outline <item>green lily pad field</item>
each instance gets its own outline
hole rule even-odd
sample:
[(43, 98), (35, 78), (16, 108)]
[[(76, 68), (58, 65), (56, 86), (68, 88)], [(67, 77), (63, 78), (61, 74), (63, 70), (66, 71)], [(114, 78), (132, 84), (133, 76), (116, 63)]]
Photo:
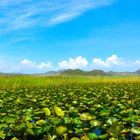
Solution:
[(45, 77), (23, 76), (13, 76), (8, 77), (4, 76), (0, 78), (0, 140), (4, 139), (7, 140), (140, 140), (140, 77), (126, 77), (122, 78), (118, 77), (113, 78), (105, 77), (82, 77), (78, 78), (66, 77)]

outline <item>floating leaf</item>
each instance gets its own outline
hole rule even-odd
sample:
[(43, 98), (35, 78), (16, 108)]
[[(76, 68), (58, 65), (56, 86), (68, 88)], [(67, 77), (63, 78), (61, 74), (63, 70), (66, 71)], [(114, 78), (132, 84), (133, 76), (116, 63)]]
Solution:
[(54, 126), (60, 123), (61, 121), (61, 119), (57, 117), (54, 117), (50, 118), (51, 125), (52, 123)]
[(92, 139), (98, 138), (98, 137), (95, 133), (89, 132), (88, 135), (89, 138)]
[(36, 123), (36, 124), (41, 126), (46, 125), (46, 121), (44, 120), (38, 120)]
[(83, 129), (79, 128), (73, 128), (75, 129), (75, 133), (78, 134), (83, 134), (84, 133)]
[(82, 124), (82, 123), (79, 117), (74, 118), (72, 119), (72, 123), (77, 124)]
[(33, 130), (31, 128), (27, 128), (26, 131), (27, 133), (31, 135), (35, 135)]
[(47, 108), (45, 108), (43, 109), (46, 116), (50, 116), (51, 113), (49, 109)]
[(100, 134), (99, 139), (103, 139), (103, 140), (108, 138), (109, 136), (109, 134), (107, 133), (102, 135), (101, 136)]
[(81, 140), (77, 137), (74, 137), (69, 140)]
[(67, 128), (63, 126), (60, 126), (56, 128), (56, 133), (59, 135), (63, 135), (67, 130)]
[(0, 137), (1, 139), (5, 139), (6, 135), (7, 134), (3, 133), (5, 132), (0, 130)]
[(132, 133), (136, 134), (140, 134), (140, 128), (132, 128), (131, 131)]
[[(33, 128), (33, 124), (31, 122), (27, 122), (26, 124), (28, 128)], [(23, 125), (24, 125), (24, 124), (23, 123)]]
[(65, 117), (63, 118), (66, 124), (72, 123), (71, 122), (71, 118)]
[(3, 128), (7, 128), (9, 126), (5, 123), (1, 123), (3, 124), (0, 124), (0, 129)]
[(98, 120), (91, 120), (90, 123), (91, 126), (96, 127), (98, 126), (99, 128), (102, 124), (102, 122)]
[(111, 125), (116, 122), (117, 122), (117, 118), (113, 117), (111, 117), (105, 122), (110, 125)]
[(96, 117), (91, 115), (88, 113), (82, 113), (81, 115), (80, 113), (80, 118), (82, 121), (86, 121), (91, 120), (96, 118)]
[(54, 109), (55, 112), (57, 116), (62, 117), (64, 117), (64, 113), (61, 108), (55, 106)]

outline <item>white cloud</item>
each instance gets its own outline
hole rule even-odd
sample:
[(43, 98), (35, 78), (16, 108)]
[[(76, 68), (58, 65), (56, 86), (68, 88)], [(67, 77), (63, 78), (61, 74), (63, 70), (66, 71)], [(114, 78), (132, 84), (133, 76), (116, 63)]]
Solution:
[(88, 62), (86, 58), (81, 56), (79, 56), (75, 58), (71, 58), (68, 60), (64, 60), (58, 63), (59, 67), (65, 69), (73, 69), (86, 67), (88, 64)]
[(24, 60), (21, 60), (20, 64), (25, 65), (31, 65), (32, 63), (33, 62), (27, 59), (22, 59)]
[(140, 65), (140, 60), (137, 60), (133, 63), (136, 64)]
[(77, 69), (77, 68), (81, 69), (83, 68), (89, 70), (97, 69), (117, 71), (134, 71), (138, 69), (140, 69), (140, 59), (136, 59), (134, 60), (121, 58), (115, 54), (112, 55), (104, 60), (103, 60), (100, 58), (94, 58), (92, 63), (89, 63), (85, 57), (81, 56), (79, 56), (75, 58), (69, 58), (69, 59), (58, 62), (58, 64), (54, 65), (51, 64), (53, 63), (48, 61), (46, 62), (38, 62), (27, 59), (24, 59), (20, 61), (18, 59), (14, 58), (10, 58), (7, 56), (0, 55), (0, 72), (10, 72), (14, 73), (18, 72), (23, 73), (39, 73), (46, 72), (51, 70), (66, 69)]
[(105, 62), (100, 59), (102, 58), (94, 58), (93, 61), (94, 64), (98, 66), (108, 67), (108, 64)]
[(48, 69), (53, 67), (51, 62), (46, 62), (48, 63), (43, 62), (41, 63), (37, 65), (36, 64), (37, 68), (42, 69)]
[(53, 67), (52, 63), (50, 62), (48, 62), (44, 63), (46, 62), (37, 63), (27, 59), (24, 59), (20, 61), (20, 63), (19, 68), (22, 69), (32, 69), (43, 70), (47, 70)]
[(65, 13), (63, 14), (57, 15), (51, 19), (50, 19), (46, 25), (49, 26), (55, 25), (63, 22), (68, 21), (72, 19), (76, 16), (80, 14), (76, 13)]
[(106, 59), (105, 61), (100, 58), (94, 58), (93, 60), (93, 64), (97, 66), (105, 67), (109, 67), (116, 66), (125, 65), (125, 61), (124, 63), (116, 54), (113, 54), (113, 55), (107, 58)]
[(68, 21), (79, 16), (90, 9), (93, 9), (102, 6), (108, 5), (112, 3), (117, 0), (60, 0), (62, 1), (56, 0), (48, 0), (50, 1), (44, 0), (1, 0), (0, 3), (0, 12), (2, 16), (0, 18), (0, 30), (5, 30), (22, 29), (32, 27), (42, 27), (54, 25), (67, 21)]
[(111, 65), (121, 65), (122, 63), (122, 62), (119, 57), (115, 54), (111, 55), (113, 56), (107, 58), (106, 60), (106, 64), (107, 63)]

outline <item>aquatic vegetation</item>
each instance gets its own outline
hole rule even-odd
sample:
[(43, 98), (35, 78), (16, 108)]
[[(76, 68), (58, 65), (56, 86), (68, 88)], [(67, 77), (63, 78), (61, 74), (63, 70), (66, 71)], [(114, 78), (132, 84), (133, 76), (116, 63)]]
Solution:
[(5, 88), (0, 90), (0, 139), (10, 139), (15, 140), (22, 139), (29, 140), (27, 139), (36, 140), (42, 139), (45, 140), (99, 140), (115, 140), (140, 139), (140, 82), (121, 82), (102, 82), (80, 83), (76, 83), (72, 82), (71, 84), (65, 84), (45, 86), (36, 86), (26, 87), (26, 86), (14, 88)]

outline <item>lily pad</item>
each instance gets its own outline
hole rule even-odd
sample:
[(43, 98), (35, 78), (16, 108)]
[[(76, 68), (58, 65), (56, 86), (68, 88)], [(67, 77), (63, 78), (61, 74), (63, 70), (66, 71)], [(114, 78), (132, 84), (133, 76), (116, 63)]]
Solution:
[(35, 123), (40, 126), (46, 125), (46, 121), (44, 120), (39, 120)]
[(86, 121), (94, 119), (96, 119), (96, 117), (92, 115), (91, 115), (88, 113), (82, 113), (81, 115), (80, 113), (80, 118), (82, 121)]
[(81, 140), (77, 137), (74, 137), (69, 140)]
[(56, 128), (56, 133), (59, 135), (63, 135), (67, 130), (67, 128), (63, 126), (60, 126)]
[(89, 132), (88, 135), (89, 138), (92, 139), (98, 138), (98, 137), (95, 133)]
[(118, 121), (117, 118), (113, 117), (110, 117), (106, 122), (107, 124), (112, 125), (112, 124), (117, 122)]
[(94, 127), (100, 127), (102, 124), (102, 122), (98, 120), (91, 120), (90, 123), (91, 126)]
[(5, 139), (6, 135), (4, 132), (5, 131), (0, 131), (0, 137), (1, 139)]
[(139, 133), (140, 135), (140, 128), (133, 128), (132, 127), (131, 132), (138, 135)]
[(43, 109), (46, 116), (50, 116), (51, 113), (49, 109), (47, 108), (45, 108)]
[(64, 111), (60, 108), (55, 106), (54, 109), (55, 112), (57, 116), (62, 117), (63, 119), (64, 115)]

